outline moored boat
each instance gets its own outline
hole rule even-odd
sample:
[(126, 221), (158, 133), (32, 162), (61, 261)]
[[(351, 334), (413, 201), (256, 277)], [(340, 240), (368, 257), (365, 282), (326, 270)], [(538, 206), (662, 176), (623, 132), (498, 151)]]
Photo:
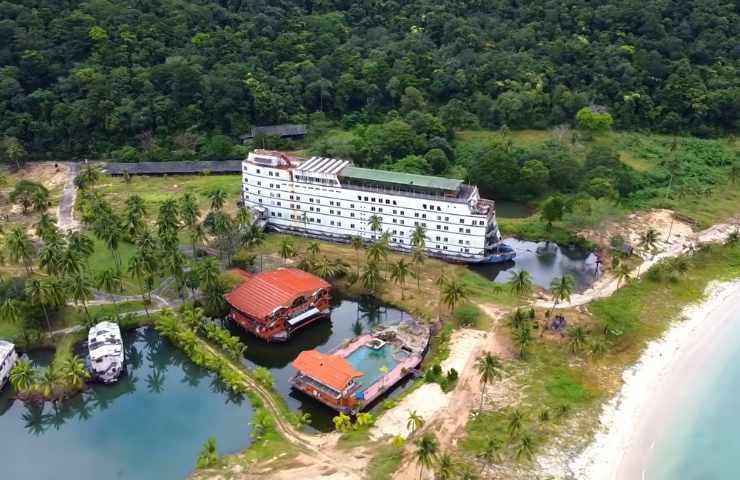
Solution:
[(113, 383), (119, 378), (124, 369), (125, 363), (122, 338), (119, 326), (116, 323), (104, 321), (99, 323), (91, 328), (88, 335), (88, 347), (89, 351), (88, 366), (93, 379), (105, 383)]
[(10, 377), (10, 373), (18, 358), (14, 344), (7, 341), (0, 340), (0, 391), (4, 386)]

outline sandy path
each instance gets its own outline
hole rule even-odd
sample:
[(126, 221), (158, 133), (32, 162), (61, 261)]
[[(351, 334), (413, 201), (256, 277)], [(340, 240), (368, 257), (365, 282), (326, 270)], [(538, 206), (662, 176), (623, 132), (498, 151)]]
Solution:
[(77, 193), (77, 189), (74, 183), (74, 180), (79, 170), (79, 164), (75, 162), (66, 162), (60, 165), (66, 169), (65, 176), (65, 183), (59, 205), (57, 209), (58, 227), (63, 230), (75, 230), (79, 229), (79, 222), (74, 219), (74, 209)]
[[(671, 226), (670, 219), (665, 219), (667, 210), (659, 210), (652, 213), (647, 224), (658, 231), (660, 240), (654, 253), (639, 253), (644, 262), (630, 272), (630, 278), (638, 278), (661, 260), (676, 257), (688, 253), (691, 249), (703, 244), (724, 242), (737, 227), (730, 223), (718, 224), (697, 233), (691, 232), (688, 224), (675, 220)], [(619, 284), (618, 280), (611, 274), (607, 274), (598, 280), (586, 291), (572, 295), (570, 301), (558, 304), (555, 308), (571, 308), (584, 305), (596, 299), (610, 296), (625, 283)], [(638, 244), (640, 232), (630, 228), (630, 233), (624, 236), (634, 245)], [(552, 299), (542, 299), (535, 302), (536, 306), (544, 308), (552, 308)], [(667, 237), (670, 230), (671, 236)]]

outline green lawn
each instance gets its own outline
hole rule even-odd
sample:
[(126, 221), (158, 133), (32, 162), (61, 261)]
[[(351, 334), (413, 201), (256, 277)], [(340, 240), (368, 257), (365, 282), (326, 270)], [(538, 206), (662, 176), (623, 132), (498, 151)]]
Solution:
[(123, 209), (127, 198), (134, 194), (141, 196), (150, 215), (155, 214), (159, 206), (166, 200), (172, 198), (178, 198), (186, 192), (194, 193), (202, 210), (208, 209), (208, 200), (205, 195), (210, 191), (216, 188), (223, 188), (228, 193), (227, 210), (235, 208), (235, 204), (239, 197), (242, 183), (240, 175), (179, 175), (177, 176), (132, 176), (128, 182), (121, 177), (104, 177), (96, 188), (112, 205), (115, 210)]

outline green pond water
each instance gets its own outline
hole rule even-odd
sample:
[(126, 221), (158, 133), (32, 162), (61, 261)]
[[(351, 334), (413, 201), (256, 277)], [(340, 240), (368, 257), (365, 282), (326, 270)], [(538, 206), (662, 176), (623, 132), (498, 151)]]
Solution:
[[(251, 367), (258, 365), (269, 369), (274, 377), (276, 389), (286, 401), (290, 409), (311, 414), (312, 422), (309, 429), (321, 431), (329, 431), (333, 429), (332, 418), (338, 413), (312, 398), (291, 388), (290, 381), (297, 371), (290, 364), (302, 351), (313, 349), (326, 353), (339, 347), (344, 341), (368, 332), (373, 326), (396, 324), (411, 317), (405, 312), (379, 303), (369, 298), (361, 298), (356, 300), (344, 299), (335, 297), (333, 299), (331, 318), (318, 321), (298, 331), (287, 343), (267, 343), (256, 338), (233, 324), (229, 325), (230, 329), (241, 338), (248, 348), (244, 358), (244, 364)], [(407, 378), (380, 400), (398, 395), (411, 380)]]
[[(59, 404), (46, 403), (43, 407), (12, 400), (11, 389), (7, 386), (0, 394), (0, 429), (3, 439), (0, 449), (0, 479), (44, 480), (49, 479), (99, 480), (103, 479), (162, 480), (184, 478), (194, 469), (196, 458), (204, 442), (212, 435), (217, 438), (219, 454), (239, 452), (250, 444), (250, 422), (254, 415), (248, 399), (228, 393), (225, 387), (213, 374), (196, 366), (151, 328), (144, 328), (124, 334), (128, 373), (112, 386), (95, 385), (86, 393)], [(49, 363), (49, 354), (43, 352), (33, 358), (39, 364)]]

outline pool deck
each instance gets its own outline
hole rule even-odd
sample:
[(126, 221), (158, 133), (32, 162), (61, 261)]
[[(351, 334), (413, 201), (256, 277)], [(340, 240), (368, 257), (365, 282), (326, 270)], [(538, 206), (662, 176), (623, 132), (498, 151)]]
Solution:
[[(409, 373), (420, 365), (423, 357), (420, 353), (411, 352), (409, 356), (404, 360), (400, 362), (391, 370), (365, 389), (363, 390), (364, 400), (364, 405), (369, 405), (384, 393), (406, 377)], [(346, 358), (354, 352), (365, 345), (374, 338), (374, 335), (366, 334), (355, 339), (347, 345), (337, 350), (332, 354)]]

